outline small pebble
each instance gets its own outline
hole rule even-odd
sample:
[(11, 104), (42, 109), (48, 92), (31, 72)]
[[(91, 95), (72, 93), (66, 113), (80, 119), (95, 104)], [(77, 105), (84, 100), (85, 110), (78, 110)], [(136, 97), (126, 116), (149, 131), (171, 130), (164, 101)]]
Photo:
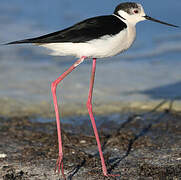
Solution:
[(6, 158), (8, 156), (6, 154), (2, 153), (1, 155), (0, 153), (0, 158)]
[(116, 148), (114, 148), (114, 151), (118, 151), (118, 149)]
[(85, 140), (81, 140), (80, 143), (83, 144), (87, 142)]

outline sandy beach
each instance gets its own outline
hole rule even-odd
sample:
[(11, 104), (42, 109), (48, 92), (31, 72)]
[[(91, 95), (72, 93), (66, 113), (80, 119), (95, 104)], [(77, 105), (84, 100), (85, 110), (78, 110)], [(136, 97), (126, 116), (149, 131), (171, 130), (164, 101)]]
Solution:
[[(170, 179), (179, 180), (181, 177), (181, 131), (181, 111), (176, 111), (169, 102), (162, 102), (152, 109), (145, 111), (132, 110), (126, 113), (122, 111), (105, 115), (96, 114), (96, 120), (99, 130), (105, 158), (108, 169), (111, 173), (120, 173), (120, 179), (127, 179), (131, 180), (144, 179)], [(4, 180), (24, 180), (45, 179), (54, 180), (62, 179), (61, 175), (54, 172), (55, 165), (58, 152), (56, 126), (56, 122), (46, 122), (47, 117), (31, 115), (23, 116), (17, 114), (8, 118), (0, 117), (0, 135), (1, 139), (0, 144), (0, 176)], [(111, 179), (117, 178), (107, 178), (103, 177), (101, 168), (100, 159), (98, 155), (97, 147), (88, 115), (79, 115), (63, 117), (68, 121), (62, 124), (63, 134), (62, 132), (64, 147), (64, 161), (65, 173), (68, 179), (84, 180)], [(76, 118), (80, 122), (76, 124)]]

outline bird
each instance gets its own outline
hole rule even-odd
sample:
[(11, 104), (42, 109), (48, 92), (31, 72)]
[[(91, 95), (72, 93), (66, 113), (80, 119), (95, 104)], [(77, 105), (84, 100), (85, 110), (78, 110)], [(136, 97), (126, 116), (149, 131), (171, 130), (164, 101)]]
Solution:
[(113, 12), (113, 14), (107, 15), (98, 16), (86, 19), (71, 26), (65, 29), (44, 35), (38, 37), (20, 40), (7, 43), (7, 45), (14, 44), (20, 44), (29, 43), (35, 45), (41, 46), (47, 48), (51, 50), (51, 55), (60, 56), (73, 56), (79, 59), (54, 81), (52, 82), (51, 86), (51, 90), (53, 98), (54, 108), (56, 116), (57, 129), (59, 149), (58, 158), (56, 164), (55, 171), (61, 172), (64, 179), (66, 179), (64, 172), (63, 161), (63, 153), (61, 133), (59, 110), (58, 105), (56, 91), (57, 85), (70, 73), (87, 58), (92, 59), (92, 67), (89, 90), (87, 103), (86, 104), (93, 128), (99, 152), (102, 167), (102, 171), (104, 176), (119, 176), (119, 174), (109, 174), (106, 166), (102, 150), (97, 128), (93, 114), (92, 105), (92, 96), (95, 76), (96, 64), (96, 59), (111, 57), (117, 55), (126, 50), (132, 45), (135, 40), (136, 36), (136, 24), (141, 21), (148, 20), (174, 27), (180, 27), (175, 25), (164, 22), (153, 18), (145, 14), (143, 7), (141, 4), (133, 2), (123, 2), (118, 5)]

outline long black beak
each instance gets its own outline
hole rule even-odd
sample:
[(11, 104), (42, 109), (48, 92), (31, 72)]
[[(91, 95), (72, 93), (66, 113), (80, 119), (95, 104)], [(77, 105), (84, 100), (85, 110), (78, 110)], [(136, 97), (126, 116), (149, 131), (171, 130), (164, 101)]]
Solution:
[(161, 21), (153, 18), (146, 15), (145, 17), (144, 15), (145, 19), (153, 21), (159, 23), (163, 24), (174, 27), (179, 27), (179, 26), (174, 25), (164, 22)]

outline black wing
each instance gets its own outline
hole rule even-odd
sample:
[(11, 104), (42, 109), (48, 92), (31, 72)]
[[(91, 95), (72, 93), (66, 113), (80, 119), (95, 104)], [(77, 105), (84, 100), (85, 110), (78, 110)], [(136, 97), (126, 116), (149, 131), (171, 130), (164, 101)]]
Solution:
[(34, 38), (21, 40), (8, 43), (9, 44), (29, 43), (38, 43), (42, 44), (47, 43), (52, 43), (71, 42), (76, 43), (85, 42), (90, 40), (99, 38), (105, 35), (114, 35), (118, 33), (122, 30), (126, 28), (127, 26), (125, 23), (115, 16), (113, 15), (110, 15), (106, 16), (100, 16), (87, 19), (72, 26), (66, 29), (52, 33), (38, 37)]

